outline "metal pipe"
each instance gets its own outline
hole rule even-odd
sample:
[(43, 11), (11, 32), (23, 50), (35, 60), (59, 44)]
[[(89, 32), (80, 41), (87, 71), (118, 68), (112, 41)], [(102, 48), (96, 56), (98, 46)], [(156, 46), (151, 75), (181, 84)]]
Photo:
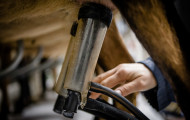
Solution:
[[(43, 55), (43, 47), (39, 47), (38, 50), (38, 52), (35, 58), (28, 64), (27, 65), (17, 69), (11, 72), (5, 76), (2, 77), (5, 78), (9, 78), (9, 80), (13, 81), (14, 79), (15, 78), (19, 76), (26, 75), (27, 73), (28, 72), (35, 68), (38, 64), (39, 62), (40, 64), (40, 61)], [(2, 79), (2, 81), (4, 80), (6, 79)]]
[[(77, 23), (74, 23), (71, 31), (72, 37), (70, 41), (69, 45), (63, 66), (58, 80), (55, 86), (55, 91), (59, 94), (61, 95), (70, 103), (69, 101), (76, 95), (80, 97), (80, 101), (76, 102), (75, 101), (77, 107), (77, 103), (80, 103), (80, 106), (83, 108), (86, 103), (87, 99), (87, 95), (90, 87), (90, 80), (92, 79), (97, 61), (103, 42), (107, 29), (108, 28), (112, 18), (112, 15), (111, 10), (102, 5), (93, 3), (86, 3), (80, 8), (78, 16), (78, 20)], [(76, 94), (72, 93), (76, 91)], [(70, 96), (70, 95), (74, 95), (74, 96)], [(75, 112), (75, 110), (72, 111)], [(68, 94), (71, 93), (73, 94)]]
[[(69, 61), (67, 69), (64, 84), (62, 87), (68, 89), (79, 92), (82, 94), (82, 98), (87, 95), (89, 87), (89, 81), (92, 77), (94, 72), (95, 67), (98, 57), (103, 41), (107, 28), (105, 24), (99, 22), (99, 21), (91, 19), (80, 19), (78, 22), (78, 27), (76, 36), (75, 38), (74, 36), (72, 41), (74, 41), (73, 47)], [(84, 102), (85, 104), (85, 101), (83, 98)], [(65, 96), (64, 93), (63, 96)]]
[(21, 61), (23, 57), (24, 49), (23, 41), (22, 40), (18, 40), (20, 41), (17, 41), (18, 46), (16, 58), (14, 59), (13, 63), (4, 70), (0, 72), (0, 78), (4, 78), (2, 77), (5, 76), (17, 68), (17, 67)]

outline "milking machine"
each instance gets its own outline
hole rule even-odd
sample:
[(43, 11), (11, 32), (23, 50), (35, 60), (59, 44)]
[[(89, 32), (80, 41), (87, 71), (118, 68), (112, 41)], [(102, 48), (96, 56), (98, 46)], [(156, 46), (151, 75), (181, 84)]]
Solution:
[[(59, 78), (55, 86), (55, 91), (59, 94), (56, 102), (54, 107), (54, 111), (60, 114), (62, 114), (66, 117), (73, 118), (74, 114), (79, 109), (83, 110), (98, 116), (108, 119), (129, 119), (133, 120), (136, 119), (147, 120), (148, 118), (143, 114), (132, 104), (125, 98), (120, 95), (116, 93), (112, 90), (96, 83), (92, 83), (90, 80), (92, 79), (97, 61), (104, 39), (107, 30), (111, 22), (112, 18), (112, 11), (108, 8), (102, 5), (94, 3), (84, 3), (80, 9), (78, 15), (78, 21), (74, 22), (70, 32), (72, 36), (69, 44), (64, 62), (62, 68)], [(96, 92), (102, 93), (106, 95), (111, 97), (129, 110), (134, 116), (113, 106), (108, 103), (88, 98), (91, 91)]]

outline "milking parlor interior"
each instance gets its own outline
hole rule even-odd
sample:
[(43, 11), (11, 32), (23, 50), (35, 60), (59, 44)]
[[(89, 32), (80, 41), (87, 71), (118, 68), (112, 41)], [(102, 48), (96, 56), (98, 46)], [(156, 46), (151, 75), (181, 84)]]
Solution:
[(188, 42), (190, 38), (190, 0), (0, 0), (0, 120), (190, 120), (190, 54), (190, 48)]

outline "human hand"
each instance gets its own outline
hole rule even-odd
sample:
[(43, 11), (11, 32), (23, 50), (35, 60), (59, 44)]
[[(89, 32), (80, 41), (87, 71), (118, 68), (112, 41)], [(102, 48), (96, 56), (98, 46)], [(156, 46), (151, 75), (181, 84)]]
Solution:
[[(151, 71), (141, 63), (132, 63), (130, 64), (121, 64), (114, 68), (96, 77), (92, 82), (95, 82), (107, 87), (112, 88), (118, 85), (120, 85), (121, 86), (117, 88), (114, 90), (123, 96), (126, 96), (132, 93), (134, 93), (140, 91), (145, 91), (153, 88), (156, 87), (157, 83)], [(92, 92), (92, 93), (90, 96), (90, 98), (96, 99), (101, 94)]]

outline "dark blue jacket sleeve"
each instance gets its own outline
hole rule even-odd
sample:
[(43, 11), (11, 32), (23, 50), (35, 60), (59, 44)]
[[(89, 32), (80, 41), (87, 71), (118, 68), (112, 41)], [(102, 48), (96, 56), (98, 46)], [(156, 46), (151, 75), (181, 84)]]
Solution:
[(148, 100), (151, 105), (156, 109), (158, 110), (162, 110), (169, 105), (172, 101), (175, 102), (175, 98), (173, 92), (173, 90), (172, 90), (170, 85), (163, 75), (159, 69), (155, 64), (153, 60), (150, 58), (149, 58), (144, 61), (140, 62), (138, 62), (143, 64), (151, 71), (152, 71), (153, 74), (156, 79), (157, 83), (157, 87), (154, 88), (150, 90), (143, 92), (143, 93)]

